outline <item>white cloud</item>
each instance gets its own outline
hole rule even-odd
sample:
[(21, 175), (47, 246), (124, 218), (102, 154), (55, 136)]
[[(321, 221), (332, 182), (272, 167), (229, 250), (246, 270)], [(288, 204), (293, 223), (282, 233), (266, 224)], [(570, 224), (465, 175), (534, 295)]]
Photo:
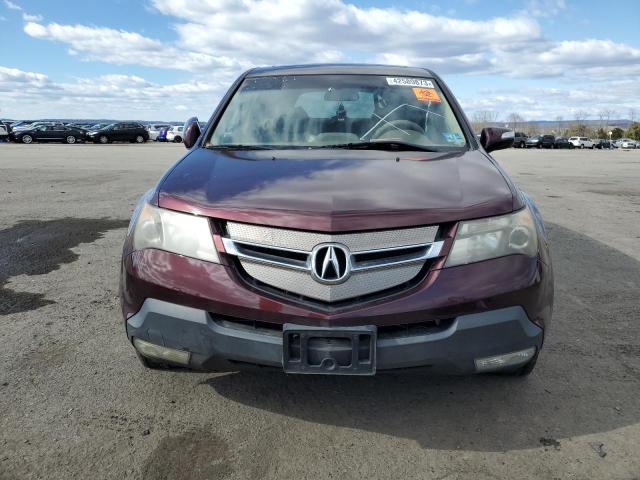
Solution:
[(132, 64), (153, 67), (194, 71), (198, 71), (216, 68), (239, 69), (243, 67), (231, 57), (215, 56), (206, 53), (182, 50), (157, 40), (146, 37), (139, 33), (109, 28), (80, 25), (64, 25), (56, 23), (43, 24), (31, 21), (25, 24), (24, 29), (25, 33), (35, 38), (61, 42), (69, 46), (69, 52), (74, 55), (80, 55), (87, 60), (98, 61), (120, 65)]
[(470, 97), (463, 96), (459, 99), (465, 111), (490, 110), (501, 112), (501, 120), (505, 120), (508, 113), (517, 112), (527, 120), (552, 120), (559, 116), (567, 120), (573, 119), (576, 113), (582, 111), (587, 112), (589, 119), (596, 119), (599, 111), (608, 110), (616, 111), (620, 118), (626, 117), (630, 108), (640, 108), (640, 83), (632, 79), (612, 80), (605, 87), (600, 83), (586, 83), (578, 86), (556, 87), (551, 88), (529, 87), (517, 90), (489, 91)]
[[(250, 64), (300, 63), (326, 57), (326, 52), (342, 52), (338, 59), (348, 59), (350, 55), (372, 59), (396, 57), (414, 60), (434, 59), (446, 73), (450, 71), (447, 59), (479, 53), (489, 53), (506, 45), (514, 46), (535, 43), (540, 40), (539, 27), (535, 21), (525, 18), (499, 17), (484, 21), (464, 20), (435, 15), (415, 10), (402, 10), (395, 8), (363, 8), (337, 0), (299, 0), (294, 3), (286, 0), (201, 1), (191, 0), (151, 0), (158, 11), (181, 20), (175, 27), (180, 43), (190, 50), (204, 52), (221, 52)], [(466, 66), (455, 59), (451, 64), (451, 71), (459, 71)]]
[[(69, 53), (80, 60), (122, 65), (132, 65), (184, 71), (184, 82), (164, 86), (135, 76), (109, 75), (92, 79), (81, 78), (69, 83), (54, 83), (47, 80), (36, 88), (40, 96), (46, 91), (55, 92), (57, 101), (73, 98), (91, 99), (91, 105), (101, 105), (101, 97), (122, 109), (145, 108), (138, 100), (150, 102), (153, 108), (177, 111), (206, 108), (207, 113), (235, 76), (250, 67), (272, 64), (357, 61), (424, 66), (443, 74), (487, 75), (556, 82), (562, 94), (539, 97), (540, 92), (530, 88), (526, 94), (507, 93), (470, 98), (465, 104), (469, 110), (490, 108), (489, 102), (515, 108), (517, 102), (533, 116), (589, 104), (578, 92), (586, 92), (595, 85), (615, 101), (629, 102), (638, 97), (637, 89), (625, 100), (611, 94), (613, 82), (637, 79), (640, 75), (640, 48), (628, 44), (595, 38), (554, 41), (544, 36), (536, 17), (560, 14), (568, 8), (565, 0), (522, 0), (527, 8), (513, 14), (481, 20), (466, 20), (447, 15), (400, 8), (360, 7), (342, 0), (151, 0), (148, 7), (171, 18), (176, 38), (169, 43), (133, 31), (78, 24), (47, 23), (38, 16), (25, 13), (19, 5), (3, 0), (8, 8), (23, 11), (24, 30), (30, 37), (62, 43)], [(172, 100), (164, 107), (155, 100), (169, 96)]]
[(538, 55), (537, 60), (543, 64), (548, 65), (571, 65), (584, 67), (588, 68), (600, 66), (619, 66), (640, 63), (640, 49), (608, 40), (587, 39), (580, 41), (562, 41), (550, 49)]
[[(553, 42), (543, 37), (535, 20), (523, 17), (501, 17), (475, 21), (439, 16), (415, 10), (402, 10), (395, 8), (363, 8), (338, 0), (211, 0), (150, 0), (158, 11), (178, 20), (174, 27), (178, 37), (173, 45), (133, 32), (111, 28), (30, 21), (23, 28), (29, 36), (67, 44), (69, 53), (82, 59), (122, 65), (131, 64), (199, 73), (214, 72), (219, 80), (229, 82), (233, 76), (252, 66), (289, 63), (335, 62), (358, 60), (432, 67), (441, 74), (499, 74), (513, 77), (540, 78), (606, 74), (606, 67), (619, 67), (618, 75), (627, 76), (636, 75), (640, 69), (640, 49), (608, 40), (591, 39)], [(551, 11), (567, 8), (563, 0), (534, 0), (530, 8)]]
[(49, 82), (48, 78), (45, 74), (24, 71), (14, 68), (0, 66), (0, 91), (11, 91), (9, 90), (16, 87), (31, 86), (39, 88), (46, 86)]
[(29, 22), (41, 21), (44, 18), (40, 15), (32, 15), (27, 13), (23, 13), (22, 16), (24, 21)]
[[(31, 117), (47, 117), (139, 119), (151, 118), (160, 119), (167, 114), (175, 116), (166, 120), (175, 120), (176, 112), (197, 113), (207, 119), (224, 89), (218, 84), (200, 81), (162, 85), (137, 76), (113, 74), (90, 78), (76, 78), (68, 82), (54, 82), (44, 74), (0, 66), (0, 103), (3, 107), (2, 113), (4, 117), (20, 118)], [(176, 108), (167, 110), (167, 103), (173, 103), (177, 98), (180, 102)], [(21, 95), (14, 95), (18, 90)]]
[[(22, 12), (22, 17), (25, 22), (36, 21), (40, 21), (44, 18), (40, 15), (33, 15), (28, 13), (19, 5), (9, 0), (3, 0), (6, 7), (11, 10)], [(0, 20), (5, 20), (5, 17), (0, 17)]]
[(14, 3), (9, 0), (4, 0), (4, 3), (7, 8), (11, 10), (20, 11), (22, 11), (22, 7)]

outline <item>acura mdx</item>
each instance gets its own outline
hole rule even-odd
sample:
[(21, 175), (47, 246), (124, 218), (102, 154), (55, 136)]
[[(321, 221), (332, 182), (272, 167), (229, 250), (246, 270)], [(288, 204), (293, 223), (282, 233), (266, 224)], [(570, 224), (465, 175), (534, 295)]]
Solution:
[(124, 245), (121, 273), (121, 297), (126, 335), (146, 367), (221, 371), (270, 367), (289, 373), (365, 375), (407, 369), (463, 374), (499, 371), (520, 376), (533, 371), (552, 315), (553, 275), (546, 231), (536, 205), (513, 182), (489, 152), (513, 145), (513, 132), (498, 128), (484, 128), (478, 141), (451, 91), (434, 72), (420, 68), (361, 65), (311, 65), (262, 68), (247, 71), (234, 82), (202, 131), (195, 117), (185, 123), (182, 139), (189, 151), (141, 198), (133, 214)]

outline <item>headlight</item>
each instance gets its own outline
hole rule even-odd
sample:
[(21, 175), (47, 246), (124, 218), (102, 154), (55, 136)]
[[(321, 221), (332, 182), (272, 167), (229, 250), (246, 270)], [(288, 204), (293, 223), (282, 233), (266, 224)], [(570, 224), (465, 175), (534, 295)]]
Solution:
[(537, 241), (537, 232), (533, 218), (528, 208), (523, 209), (511, 214), (470, 221), (461, 222), (457, 231), (454, 243), (445, 265), (449, 267), (471, 263), (513, 254), (522, 254), (530, 256), (537, 255), (538, 246)]
[(135, 222), (133, 237), (133, 250), (141, 250), (147, 248), (154, 248), (207, 261), (219, 263), (219, 258), (213, 242), (213, 238), (207, 218), (173, 211), (155, 207), (145, 203), (141, 209)]

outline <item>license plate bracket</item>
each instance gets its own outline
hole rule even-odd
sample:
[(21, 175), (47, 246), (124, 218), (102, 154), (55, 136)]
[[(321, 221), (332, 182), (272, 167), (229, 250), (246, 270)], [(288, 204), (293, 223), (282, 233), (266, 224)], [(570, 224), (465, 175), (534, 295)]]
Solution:
[(373, 325), (353, 327), (312, 327), (286, 323), (283, 327), (283, 356), (282, 360), (283, 368), (286, 373), (305, 374), (348, 375), (374, 375), (376, 371), (376, 351), (377, 329)]

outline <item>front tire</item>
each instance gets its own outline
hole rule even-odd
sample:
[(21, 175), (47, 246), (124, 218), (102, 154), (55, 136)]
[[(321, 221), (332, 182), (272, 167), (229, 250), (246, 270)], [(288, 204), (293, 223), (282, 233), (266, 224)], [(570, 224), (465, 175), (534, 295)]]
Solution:
[(75, 144), (76, 142), (76, 137), (71, 135), (66, 137), (66, 143), (69, 144)]
[(24, 135), (21, 139), (22, 143), (26, 144), (30, 144), (33, 143), (33, 138), (29, 135)]
[(109, 143), (109, 140), (107, 136), (105, 135), (101, 135), (98, 139), (99, 143), (101, 144), (105, 144)]
[(135, 142), (138, 143), (144, 143), (144, 141), (145, 141), (143, 136), (142, 135), (138, 135), (135, 139)]

